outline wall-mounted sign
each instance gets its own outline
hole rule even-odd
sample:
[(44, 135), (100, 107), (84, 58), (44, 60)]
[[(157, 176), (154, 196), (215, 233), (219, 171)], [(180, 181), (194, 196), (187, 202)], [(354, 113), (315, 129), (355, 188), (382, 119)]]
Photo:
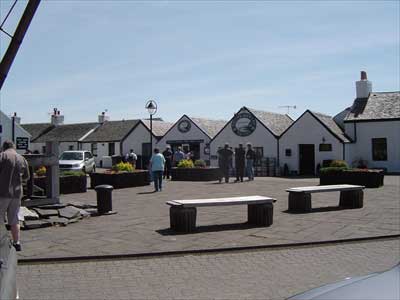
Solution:
[(29, 138), (23, 137), (16, 137), (16, 146), (17, 150), (27, 150), (29, 145)]
[(239, 136), (247, 136), (253, 133), (256, 128), (256, 120), (254, 116), (250, 113), (246, 112), (242, 112), (242, 113), (237, 114), (232, 121), (231, 125), (234, 133)]
[(189, 121), (187, 120), (183, 120), (178, 123), (178, 130), (183, 133), (185, 133), (189, 131), (190, 131), (191, 127), (191, 125)]

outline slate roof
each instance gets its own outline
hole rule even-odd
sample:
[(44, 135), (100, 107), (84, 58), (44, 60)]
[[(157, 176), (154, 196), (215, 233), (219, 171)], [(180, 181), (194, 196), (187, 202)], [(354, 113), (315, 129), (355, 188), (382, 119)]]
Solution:
[(342, 141), (342, 142), (347, 143), (351, 142), (349, 138), (347, 137), (343, 131), (334, 120), (332, 117), (321, 113), (310, 111), (314, 116), (315, 117), (319, 120), (338, 138)]
[(57, 141), (58, 142), (73, 142), (78, 141), (91, 130), (97, 127), (100, 123), (78, 123), (74, 124), (69, 124), (59, 125), (52, 128), (52, 129), (35, 140), (35, 142)]
[(396, 92), (378, 92), (370, 93), (369, 98), (361, 98), (355, 99), (348, 115), (346, 116), (345, 121), (365, 121), (369, 120), (390, 119), (396, 119), (400, 118), (400, 92), (398, 91)]
[(199, 118), (193, 117), (195, 118), (190, 117), (191, 120), (201, 129), (211, 138), (212, 138), (224, 127), (227, 122), (226, 120), (216, 120), (203, 118)]
[[(153, 133), (155, 136), (160, 138), (164, 136), (165, 134), (174, 124), (169, 122), (161, 121), (157, 120), (153, 120), (152, 125), (152, 129)], [(149, 130), (150, 128), (150, 120), (144, 119), (146, 120), (142, 120), (142, 121)]]
[(35, 139), (46, 133), (55, 127), (49, 123), (32, 123), (30, 124), (21, 124), (21, 127), (25, 129), (32, 137), (31, 138), (31, 142), (35, 142)]
[(282, 114), (263, 111), (247, 108), (250, 112), (254, 114), (261, 122), (277, 136), (281, 135), (294, 121), (287, 115)]
[(83, 142), (110, 142), (121, 141), (141, 120), (119, 120), (117, 121), (106, 121), (93, 132), (84, 139)]

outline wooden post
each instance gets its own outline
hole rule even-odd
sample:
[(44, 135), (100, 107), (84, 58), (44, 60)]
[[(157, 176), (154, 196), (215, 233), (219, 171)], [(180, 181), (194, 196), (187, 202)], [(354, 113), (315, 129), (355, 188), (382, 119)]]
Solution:
[(189, 233), (194, 231), (196, 226), (196, 219), (197, 211), (195, 207), (187, 207), (175, 206), (171, 206), (170, 209), (170, 226), (172, 230), (179, 232)]
[(310, 212), (311, 210), (311, 195), (312, 194), (308, 193), (289, 192), (288, 201), (288, 209), (289, 211)]
[(249, 204), (248, 207), (248, 224), (259, 226), (268, 226), (272, 225), (273, 221), (273, 204), (271, 203), (266, 203), (262, 204)]
[(355, 190), (351, 191), (341, 191), (340, 196), (340, 200), (339, 205), (340, 207), (351, 208), (355, 209), (358, 208), (362, 208), (363, 206), (363, 190)]

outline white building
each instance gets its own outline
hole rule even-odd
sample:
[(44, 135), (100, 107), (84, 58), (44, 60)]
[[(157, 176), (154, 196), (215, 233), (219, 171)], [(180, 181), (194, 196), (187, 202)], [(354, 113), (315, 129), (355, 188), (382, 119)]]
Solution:
[(346, 134), (352, 139), (353, 143), (348, 145), (348, 156), (346, 159), (350, 165), (357, 166), (360, 160), (370, 168), (383, 168), (390, 172), (400, 172), (400, 92), (372, 92), (372, 84), (369, 80), (368, 82), (366, 72), (361, 72), (361, 80), (356, 82), (356, 98), (350, 108), (339, 114), (336, 118), (343, 128)]
[(242, 107), (224, 127), (219, 133), (214, 136), (210, 143), (211, 165), (217, 166), (218, 162), (217, 152), (219, 147), (223, 147), (225, 143), (229, 143), (232, 148), (236, 148), (240, 142), (245, 146), (247, 143), (251, 143), (257, 155), (256, 167), (260, 163), (262, 158), (268, 158), (274, 160), (278, 165), (278, 157), (279, 153), (278, 148), (278, 138), (294, 121), (287, 115), (256, 110), (245, 107)]
[(307, 110), (289, 127), (283, 132), (279, 139), (279, 158), (281, 170), (286, 165), (290, 174), (310, 175), (314, 175), (318, 165), (322, 167), (324, 160), (346, 160), (346, 145), (350, 142), (349, 138), (345, 135), (341, 128), (335, 122), (332, 117)]
[(13, 117), (9, 117), (0, 110), (0, 128), (1, 126), (0, 135), (0, 147), (5, 140), (9, 140), (13, 141), (16, 145), (17, 151), (22, 154), (30, 147), (31, 134), (24, 129), (20, 124), (20, 119), (15, 113)]
[(157, 146), (162, 152), (169, 144), (174, 152), (178, 147), (182, 147), (183, 151), (186, 153), (190, 151), (194, 154), (194, 160), (201, 159), (209, 163), (210, 157), (209, 150), (209, 145), (211, 140), (223, 127), (227, 122), (224, 120), (214, 120), (202, 118), (196, 118), (183, 115), (164, 135), (157, 144)]

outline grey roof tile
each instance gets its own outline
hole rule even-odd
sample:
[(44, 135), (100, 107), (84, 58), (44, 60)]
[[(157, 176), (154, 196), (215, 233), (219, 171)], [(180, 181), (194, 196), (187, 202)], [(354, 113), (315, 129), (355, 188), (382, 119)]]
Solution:
[(75, 124), (66, 124), (53, 127), (52, 129), (35, 140), (35, 142), (57, 141), (58, 142), (67, 142), (78, 141), (91, 130), (97, 127), (100, 123), (77, 123)]
[(250, 112), (254, 114), (261, 122), (277, 136), (281, 135), (294, 121), (287, 115), (276, 113), (257, 110), (249, 108), (247, 108)]
[[(165, 135), (165, 134), (173, 125), (173, 123), (157, 120), (153, 120), (152, 123), (152, 130), (154, 135), (159, 138)], [(146, 126), (149, 130), (150, 128), (150, 120), (144, 119), (146, 120), (142, 120), (142, 121)]]
[(119, 120), (117, 121), (107, 121), (105, 122), (83, 140), (85, 142), (110, 142), (121, 141), (141, 120)]
[(344, 121), (353, 121), (387, 119), (395, 119), (400, 118), (400, 92), (376, 92), (370, 93), (369, 98), (361, 98), (355, 99), (351, 108)]
[(312, 114), (318, 119), (343, 142), (346, 143), (350, 142), (349, 138), (347, 137), (343, 131), (334, 120), (332, 117), (321, 113), (311, 111)]
[(226, 125), (227, 121), (225, 120), (216, 120), (203, 118), (191, 117), (189, 118), (201, 129), (211, 138), (212, 138)]
[(32, 136), (31, 138), (31, 142), (35, 142), (35, 138), (36, 139), (49, 131), (55, 127), (50, 123), (31, 123), (29, 124), (21, 124), (22, 128), (23, 128)]

